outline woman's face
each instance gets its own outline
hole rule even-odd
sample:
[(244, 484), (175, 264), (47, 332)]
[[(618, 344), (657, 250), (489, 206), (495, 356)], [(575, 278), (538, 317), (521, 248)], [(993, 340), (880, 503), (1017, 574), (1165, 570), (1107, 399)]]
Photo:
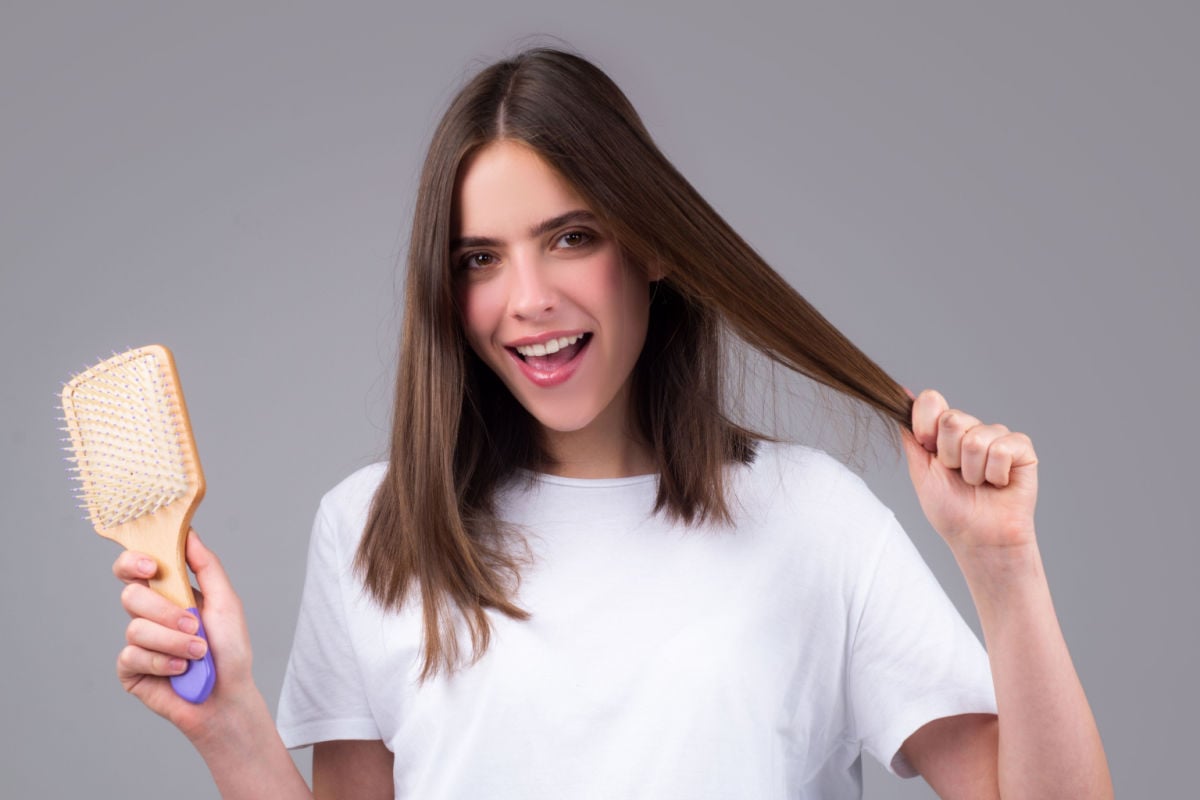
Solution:
[(619, 245), (572, 187), (526, 144), (500, 140), (481, 148), (464, 165), (456, 190), (451, 252), (465, 334), (473, 350), (499, 377), (526, 410), (551, 432), (568, 433), (589, 429), (624, 433), (631, 373), (645, 341), (649, 311), (648, 279), (625, 264)]

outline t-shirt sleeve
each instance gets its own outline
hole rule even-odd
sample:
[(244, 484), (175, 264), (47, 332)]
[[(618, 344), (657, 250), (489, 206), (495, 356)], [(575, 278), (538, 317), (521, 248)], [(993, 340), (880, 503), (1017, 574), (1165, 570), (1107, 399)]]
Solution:
[(878, 557), (867, 583), (851, 651), (848, 683), (855, 730), (862, 746), (893, 773), (906, 778), (917, 774), (898, 750), (910, 734), (934, 719), (968, 713), (996, 713), (995, 693), (985, 649), (960, 615), (894, 516), (889, 515)]
[(283, 683), (277, 716), (277, 728), (287, 748), (303, 747), (317, 742), (346, 739), (364, 740), (381, 738), (370, 708), (352, 642), (346, 612), (346, 587), (356, 585), (350, 560), (344, 556), (335, 524), (329, 518), (323, 504), (316, 517), (310, 542), (306, 575), (295, 637)]

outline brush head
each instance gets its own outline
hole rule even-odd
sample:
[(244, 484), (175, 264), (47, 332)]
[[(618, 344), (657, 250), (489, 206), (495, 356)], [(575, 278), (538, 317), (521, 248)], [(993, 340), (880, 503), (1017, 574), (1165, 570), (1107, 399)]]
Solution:
[(173, 359), (166, 347), (152, 345), (120, 353), (84, 371), (63, 386), (62, 409), (73, 455), (69, 457), (79, 499), (97, 532), (106, 535), (112, 529), (181, 502), (193, 507), (203, 494), (203, 479)]

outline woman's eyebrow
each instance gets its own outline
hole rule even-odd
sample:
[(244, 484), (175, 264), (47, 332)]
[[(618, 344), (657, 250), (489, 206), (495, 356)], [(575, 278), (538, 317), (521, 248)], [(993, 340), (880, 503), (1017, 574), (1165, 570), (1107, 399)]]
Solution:
[[(529, 238), (536, 238), (556, 228), (569, 223), (578, 222), (589, 222), (596, 223), (597, 219), (593, 213), (585, 209), (575, 209), (545, 220), (532, 227), (528, 233)], [(456, 250), (467, 247), (489, 247), (503, 244), (500, 240), (489, 237), (461, 237), (451, 240), (451, 250)]]

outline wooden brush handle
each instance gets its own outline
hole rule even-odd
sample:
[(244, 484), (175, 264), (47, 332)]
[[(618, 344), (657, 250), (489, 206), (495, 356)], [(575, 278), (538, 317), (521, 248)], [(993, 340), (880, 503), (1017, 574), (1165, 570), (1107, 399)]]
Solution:
[(157, 567), (156, 576), (149, 580), (150, 587), (167, 599), (186, 610), (197, 606), (191, 585), (185, 557), (186, 536), (191, 524), (183, 517), (188, 516), (180, 502), (152, 514), (143, 516), (125, 523), (112, 531), (111, 537), (128, 549), (146, 554), (155, 560)]

